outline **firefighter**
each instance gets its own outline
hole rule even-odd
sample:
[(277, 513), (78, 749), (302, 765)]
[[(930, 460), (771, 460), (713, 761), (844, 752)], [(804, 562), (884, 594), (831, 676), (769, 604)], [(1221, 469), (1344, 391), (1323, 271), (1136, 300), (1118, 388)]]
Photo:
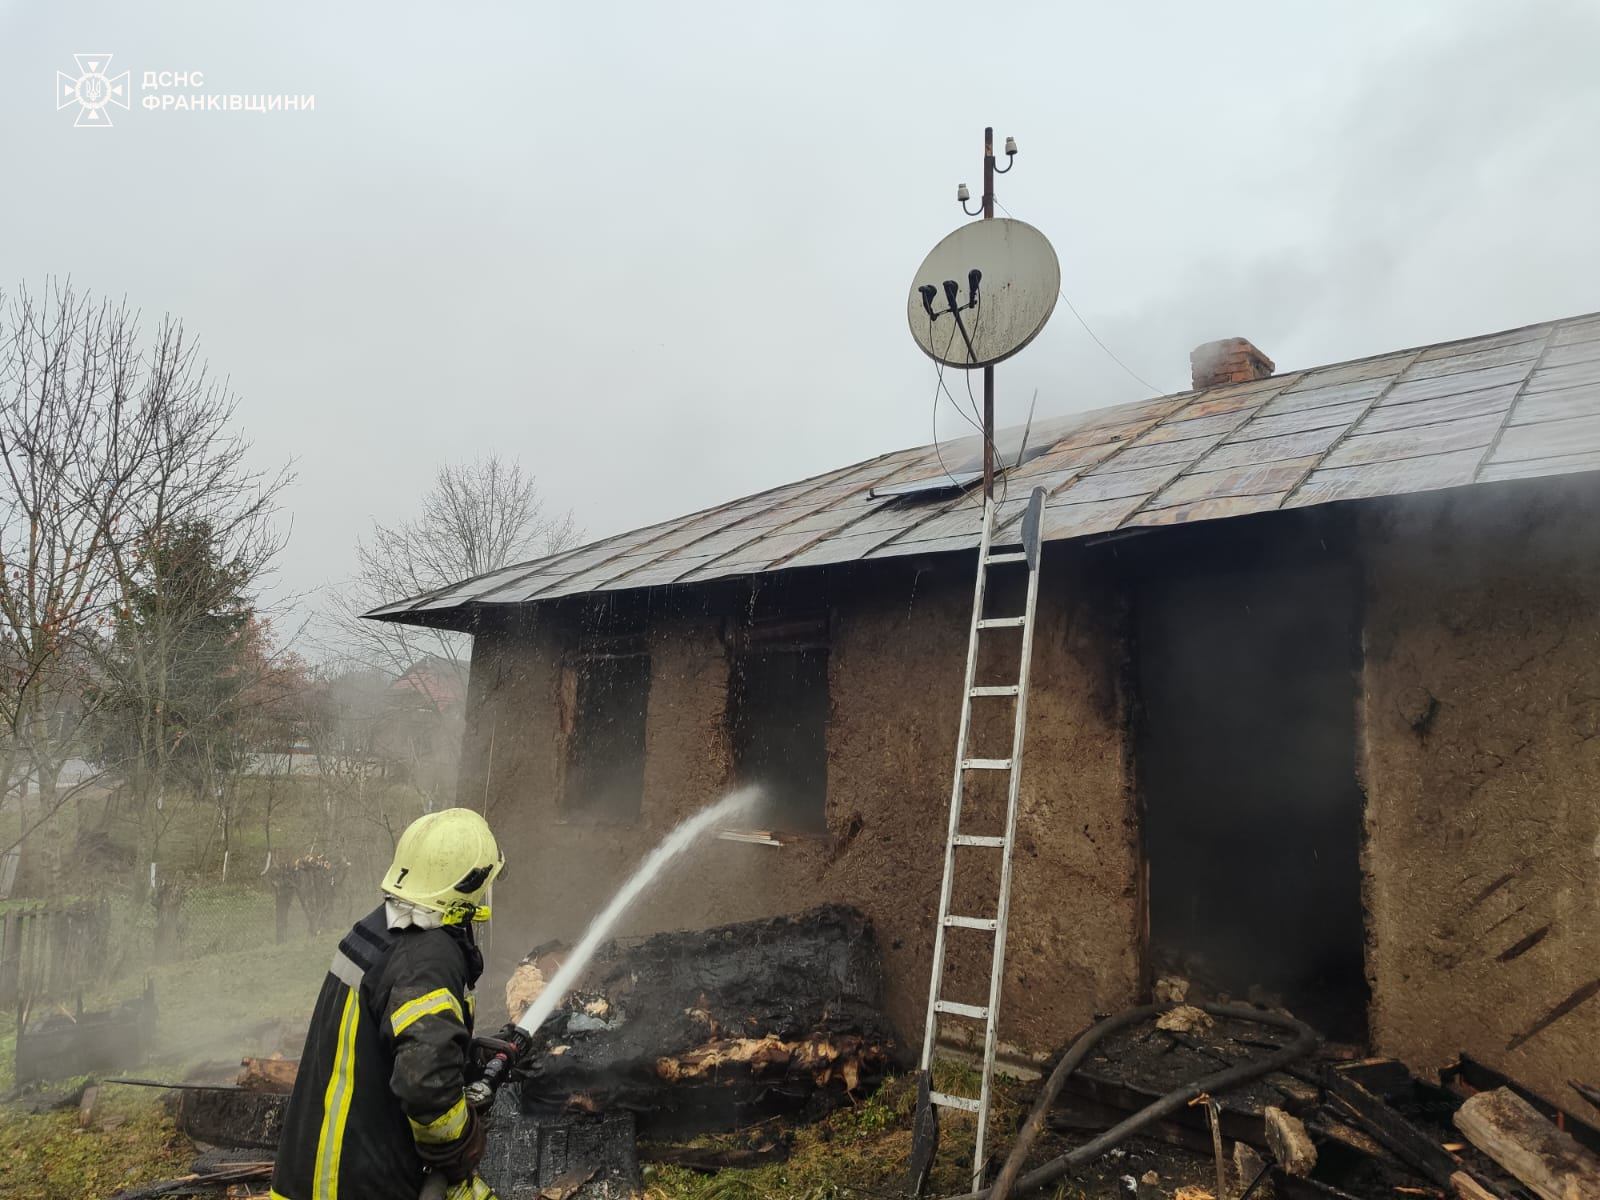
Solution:
[(456, 1200), (489, 1200), (494, 1194), (475, 1172), (484, 1149), (485, 1121), (464, 1099), (473, 1017), (473, 986), (483, 968), (472, 925), (489, 917), (486, 893), (505, 861), (483, 816), (458, 807), (423, 816), (404, 830), (382, 884), (384, 903), (357, 923), (340, 942), (317, 1001), (285, 1119), (273, 1176), (271, 1200), (415, 1200), (424, 1190)]

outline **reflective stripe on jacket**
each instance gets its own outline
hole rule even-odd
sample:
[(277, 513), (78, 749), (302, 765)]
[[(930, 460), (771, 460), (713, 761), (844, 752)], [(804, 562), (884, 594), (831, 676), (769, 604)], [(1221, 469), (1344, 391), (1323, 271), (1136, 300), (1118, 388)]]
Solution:
[(388, 930), (382, 906), (357, 923), (340, 942), (317, 1000), (284, 1123), (272, 1183), (272, 1200), (416, 1200), (425, 1177), (417, 1143), (440, 1145), (459, 1139), (468, 1127), (464, 1090), (472, 1023), (471, 987), (482, 967), (468, 927)]

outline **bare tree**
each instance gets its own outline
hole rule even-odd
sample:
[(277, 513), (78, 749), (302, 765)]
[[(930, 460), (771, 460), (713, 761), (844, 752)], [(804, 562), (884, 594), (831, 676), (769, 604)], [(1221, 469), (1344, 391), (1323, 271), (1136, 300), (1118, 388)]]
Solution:
[(351, 585), (334, 598), (334, 614), (346, 653), (360, 664), (398, 678), (428, 654), (459, 663), (465, 639), (449, 631), (362, 620), (361, 614), (386, 603), (414, 596), (521, 561), (556, 553), (575, 544), (580, 535), (571, 511), (550, 512), (534, 478), (518, 463), (491, 455), (468, 463), (441, 465), (416, 517), (394, 525), (375, 522), (369, 537), (357, 544), (357, 574)]
[[(351, 674), (374, 671), (387, 682), (379, 709), (367, 715), (366, 754), (395, 769), (427, 809), (452, 802), (467, 681), (466, 636), (451, 631), (364, 620), (361, 615), (376, 607), (571, 547), (580, 537), (572, 513), (550, 511), (533, 478), (518, 463), (493, 456), (440, 467), (416, 517), (397, 524), (375, 522), (369, 536), (357, 544), (357, 574), (348, 587), (333, 596), (331, 617), (337, 644), (334, 652), (351, 666)], [(319, 751), (319, 762), (343, 780), (342, 801), (355, 806), (392, 834), (392, 815), (385, 789), (374, 790), (372, 778)]]
[(282, 547), (272, 521), (287, 472), (256, 472), (248, 463), (249, 445), (232, 432), (237, 400), (208, 373), (177, 321), (165, 318), (148, 341), (126, 305), (96, 300), (54, 281), (37, 297), (22, 288), (0, 308), (0, 680), (0, 787), (25, 794), (30, 780), (37, 786), (39, 805), (31, 818), (19, 796), (21, 841), (71, 796), (56, 787), (65, 759), (86, 753), (86, 734), (110, 696), (138, 706), (143, 716), (135, 742), (150, 752), (101, 755), (104, 768), (128, 774), (129, 793), (145, 806), (162, 795), (173, 711), (167, 691), (177, 639), (164, 633), (144, 640), (136, 655), (117, 643), (116, 628), (149, 580), (152, 557), (177, 529), (204, 529), (237, 570), (241, 589), (256, 580)]

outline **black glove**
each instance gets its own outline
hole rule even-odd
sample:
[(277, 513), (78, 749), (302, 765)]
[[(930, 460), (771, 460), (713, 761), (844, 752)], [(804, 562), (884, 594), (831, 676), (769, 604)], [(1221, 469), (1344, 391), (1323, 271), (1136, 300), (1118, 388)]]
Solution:
[(427, 1166), (440, 1173), (452, 1184), (468, 1179), (473, 1175), (485, 1152), (488, 1121), (469, 1105), (467, 1125), (461, 1136), (451, 1142), (434, 1145), (417, 1144), (418, 1155)]

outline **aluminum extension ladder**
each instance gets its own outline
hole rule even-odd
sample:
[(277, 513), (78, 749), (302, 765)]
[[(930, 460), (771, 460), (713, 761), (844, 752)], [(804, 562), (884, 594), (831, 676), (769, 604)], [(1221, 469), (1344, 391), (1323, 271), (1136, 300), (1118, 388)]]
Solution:
[[(935, 934), (925, 1033), (920, 1061), (917, 1129), (912, 1152), (911, 1184), (914, 1195), (921, 1192), (937, 1146), (937, 1108), (949, 1108), (976, 1114), (976, 1138), (972, 1162), (974, 1191), (982, 1186), (1010, 902), (1010, 891), (1040, 567), (1040, 528), (1045, 492), (1036, 487), (1030, 497), (1020, 525), (1021, 543), (1001, 546), (993, 541), (998, 507), (990, 497), (985, 504), (957, 742), (942, 886)], [(977, 1097), (951, 1095), (932, 1090), (931, 1072), (940, 1019), (950, 1015), (984, 1023), (981, 1087)], [(993, 940), (987, 1004), (980, 1006), (947, 999), (942, 995), (947, 931), (954, 928), (989, 932)], [(977, 853), (1000, 851), (998, 907), (991, 917), (950, 912), (959, 850)], [(975, 771), (1002, 772), (1009, 774), (1004, 829), (1000, 836), (963, 833), (962, 814), (965, 777)], [(1014, 725), (1010, 757), (998, 759), (967, 757), (973, 701), (1014, 699)], [(975, 686), (980, 643), (987, 632), (1001, 629), (1021, 629), (1021, 648), (1016, 684)], [(984, 617), (988, 573), (992, 566), (1024, 563), (1028, 576), (1024, 612), (1019, 615)]]

